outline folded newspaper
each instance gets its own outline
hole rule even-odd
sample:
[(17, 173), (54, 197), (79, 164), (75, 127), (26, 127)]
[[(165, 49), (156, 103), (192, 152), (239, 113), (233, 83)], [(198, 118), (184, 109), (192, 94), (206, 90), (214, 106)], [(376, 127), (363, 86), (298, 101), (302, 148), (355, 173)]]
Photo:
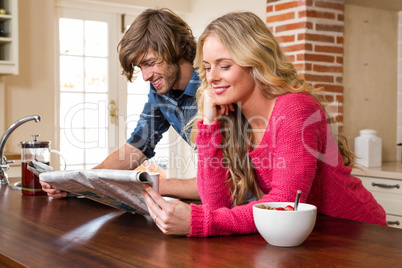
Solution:
[(138, 171), (97, 169), (87, 170), (52, 171), (40, 163), (35, 161), (29, 169), (38, 175), (42, 181), (49, 183), (52, 187), (58, 189), (79, 195), (87, 198), (113, 207), (118, 209), (141, 214), (149, 214), (142, 192), (144, 183), (149, 183), (157, 192), (159, 189), (159, 174), (155, 173), (150, 173)]

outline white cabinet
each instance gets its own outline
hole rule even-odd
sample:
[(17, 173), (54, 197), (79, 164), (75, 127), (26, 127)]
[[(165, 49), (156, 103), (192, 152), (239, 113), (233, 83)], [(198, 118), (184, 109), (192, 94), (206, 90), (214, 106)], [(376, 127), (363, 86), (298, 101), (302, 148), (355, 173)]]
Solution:
[(386, 212), (388, 225), (391, 227), (402, 228), (402, 180), (387, 179), (375, 177), (368, 177), (358, 176), (362, 181), (365, 188), (369, 190), (377, 201), (384, 209)]
[(386, 212), (386, 219), (389, 226), (402, 229), (402, 162), (383, 162), (381, 167), (373, 168), (353, 169), (352, 174), (353, 175), (361, 179), (363, 184), (373, 195), (379, 204), (383, 207)]
[(0, 0), (0, 66), (0, 75), (9, 74), (18, 74), (18, 0)]

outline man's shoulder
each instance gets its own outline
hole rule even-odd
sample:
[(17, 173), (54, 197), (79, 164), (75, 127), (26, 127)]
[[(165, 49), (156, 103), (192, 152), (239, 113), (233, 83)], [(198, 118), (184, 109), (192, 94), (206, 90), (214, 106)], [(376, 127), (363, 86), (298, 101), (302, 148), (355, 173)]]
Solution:
[(197, 84), (201, 84), (201, 80), (199, 76), (198, 69), (199, 68), (195, 68), (193, 71), (192, 78), (191, 76), (190, 83)]
[(193, 96), (195, 96), (198, 89), (201, 84), (201, 79), (200, 79), (198, 74), (197, 69), (194, 69), (188, 85), (184, 93), (187, 95), (195, 97)]

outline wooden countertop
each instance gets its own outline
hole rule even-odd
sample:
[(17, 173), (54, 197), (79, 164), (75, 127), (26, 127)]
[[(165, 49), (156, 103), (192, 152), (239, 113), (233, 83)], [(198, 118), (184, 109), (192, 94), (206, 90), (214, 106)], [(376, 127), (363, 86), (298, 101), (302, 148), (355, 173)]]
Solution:
[(362, 170), (354, 168), (352, 172), (353, 176), (366, 176), (383, 178), (387, 179), (391, 179), (402, 180), (402, 162), (384, 162), (381, 167), (377, 167), (373, 168), (362, 167)]
[(192, 238), (164, 235), (156, 226), (150, 217), (126, 213), (87, 199), (73, 198), (54, 200), (44, 196), (23, 196), (20, 191), (1, 185), (0, 190), (0, 267), (216, 267), (324, 267), (328, 266), (343, 267), (402, 267), (402, 230), (383, 226), (323, 216), (319, 215), (313, 232), (301, 246), (292, 248), (271, 247), (259, 234), (224, 236), (205, 238)]

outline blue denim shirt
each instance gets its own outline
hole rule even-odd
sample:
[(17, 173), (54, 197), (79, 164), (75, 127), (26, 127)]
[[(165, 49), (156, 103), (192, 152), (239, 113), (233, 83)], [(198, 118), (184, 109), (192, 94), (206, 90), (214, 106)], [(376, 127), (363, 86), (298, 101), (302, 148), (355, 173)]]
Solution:
[(190, 129), (184, 130), (184, 128), (193, 118), (197, 112), (196, 95), (197, 90), (201, 82), (198, 76), (196, 69), (194, 69), (192, 76), (188, 85), (183, 93), (179, 97), (175, 98), (175, 92), (172, 90), (165, 95), (159, 95), (151, 83), (148, 101), (145, 105), (136, 127), (127, 141), (130, 144), (143, 152), (148, 159), (155, 155), (154, 149), (156, 145), (160, 140), (165, 132), (172, 126), (183, 139), (190, 144), (189, 138), (190, 136)]

